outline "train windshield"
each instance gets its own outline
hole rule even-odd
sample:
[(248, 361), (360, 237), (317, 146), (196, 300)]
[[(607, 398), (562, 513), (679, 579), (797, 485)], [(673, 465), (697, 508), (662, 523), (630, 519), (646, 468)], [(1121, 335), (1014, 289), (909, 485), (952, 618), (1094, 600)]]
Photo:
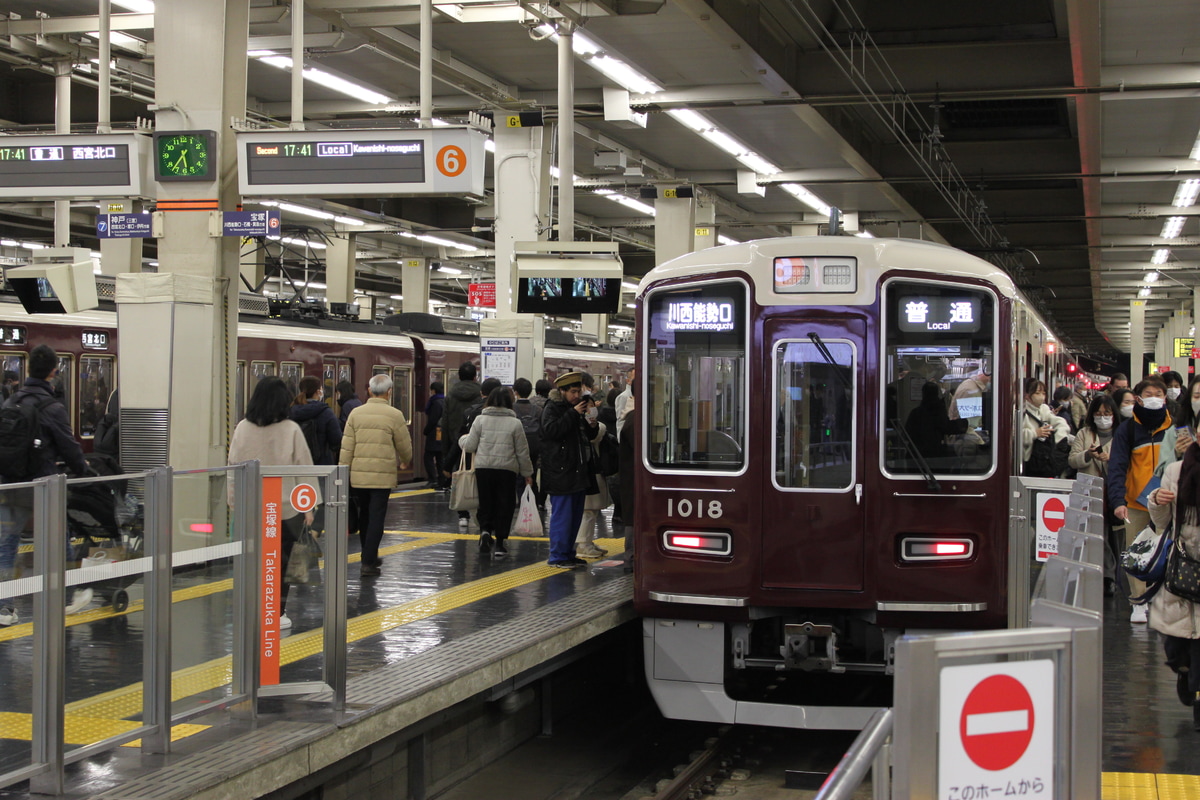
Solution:
[(891, 474), (986, 475), (992, 471), (996, 453), (992, 437), (996, 422), (991, 384), (994, 360), (995, 304), (992, 294), (969, 287), (894, 280), (887, 285), (885, 299), (886, 331), (884, 369), (884, 467)]
[(739, 471), (745, 466), (746, 352), (746, 290), (742, 283), (724, 283), (656, 293), (649, 299), (648, 373), (644, 382), (649, 424), (646, 448), (651, 466), (664, 469)]

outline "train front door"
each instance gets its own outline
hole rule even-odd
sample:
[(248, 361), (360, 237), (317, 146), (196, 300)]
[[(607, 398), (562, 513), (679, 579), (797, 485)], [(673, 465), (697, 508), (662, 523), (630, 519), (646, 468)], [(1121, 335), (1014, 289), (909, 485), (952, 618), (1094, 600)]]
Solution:
[(859, 442), (864, 425), (860, 409), (863, 390), (860, 381), (866, 326), (861, 319), (809, 319), (798, 316), (768, 321), (764, 333), (767, 442), (761, 457), (766, 458), (762, 536), (762, 585), (773, 588), (833, 590), (860, 590), (863, 585), (864, 559), (864, 514), (862, 506), (862, 461)]

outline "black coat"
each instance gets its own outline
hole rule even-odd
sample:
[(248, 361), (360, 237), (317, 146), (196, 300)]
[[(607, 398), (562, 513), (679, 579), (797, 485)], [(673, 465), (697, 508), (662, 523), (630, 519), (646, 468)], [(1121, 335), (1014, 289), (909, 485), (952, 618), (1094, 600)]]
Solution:
[[(60, 402), (50, 402), (40, 411), (39, 418), (43, 443), (38, 450), (41, 460), (31, 479), (57, 474), (62, 471), (57, 465), (61, 460), (74, 475), (85, 475), (88, 468), (82, 450), (71, 429), (67, 409)], [(24, 402), (36, 404), (55, 397), (53, 387), (48, 381), (28, 376), (19, 390), (10, 398), (9, 402)]]
[[(314, 465), (336, 465), (340, 451), (343, 432), (341, 424), (331, 408), (325, 402), (309, 401), (301, 405), (293, 405), (289, 410), (289, 417), (305, 431), (307, 422), (314, 432), (309, 447), (317, 451), (311, 453)], [(307, 432), (305, 440), (310, 440)]]
[(541, 426), (541, 490), (552, 495), (565, 495), (583, 492), (594, 494), (599, 491), (596, 476), (597, 470), (590, 441), (595, 432), (584, 417), (564, 400), (548, 402), (543, 411)]

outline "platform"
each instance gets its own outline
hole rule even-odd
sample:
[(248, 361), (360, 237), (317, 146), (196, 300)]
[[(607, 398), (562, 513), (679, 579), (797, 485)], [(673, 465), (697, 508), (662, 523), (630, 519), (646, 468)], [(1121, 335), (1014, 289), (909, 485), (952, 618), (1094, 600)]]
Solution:
[[(348, 720), (338, 726), (321, 695), (261, 701), (256, 725), (225, 716), (212, 724), (176, 725), (172, 732), (174, 752), (167, 756), (146, 755), (133, 745), (68, 768), (68, 795), (113, 798), (188, 798), (258, 796), (305, 778), (378, 741), (485, 691), (498, 696), (535, 677), (537, 669), (631, 618), (632, 580), (618, 561), (595, 562), (586, 570), (566, 572), (547, 566), (548, 539), (513, 536), (508, 559), (496, 560), (479, 555), (476, 533), (461, 533), (443, 492), (413, 491), (394, 493), (382, 548), (383, 576), (362, 580), (358, 573), (359, 555), (352, 552), (348, 584)], [(68, 682), (67, 744), (79, 746), (133, 727), (141, 707), (140, 666), (121, 656), (141, 648), (141, 605), (135, 600), (124, 613), (101, 607), (68, 618), (68, 649), (76, 652)], [(229, 579), (208, 573), (175, 593), (175, 693), (219, 693), (229, 679), (229, 659), (218, 655), (228, 644), (195, 634), (203, 615), (222, 615)], [(0, 631), (0, 659), (8, 687), (0, 711), (0, 766), (28, 753), (30, 676), (27, 662), (32, 625), (17, 625)], [(286, 611), (295, 624), (281, 651), (283, 681), (314, 679), (321, 632), (309, 622), (320, 615), (321, 602), (317, 587), (293, 587)], [(18, 784), (0, 796), (24, 796), (28, 784)], [(616, 555), (624, 542), (611, 537), (602, 544)]]

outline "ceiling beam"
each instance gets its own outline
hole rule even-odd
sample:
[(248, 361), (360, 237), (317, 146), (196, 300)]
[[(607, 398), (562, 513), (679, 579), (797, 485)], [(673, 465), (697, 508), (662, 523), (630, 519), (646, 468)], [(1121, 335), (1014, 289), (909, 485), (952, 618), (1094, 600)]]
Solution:
[[(50, 36), (91, 33), (99, 30), (99, 16), (66, 16), (34, 19), (0, 19), (0, 36)], [(154, 26), (154, 15), (137, 13), (118, 13), (110, 15), (110, 30), (117, 31), (142, 30), (152, 30)]]

